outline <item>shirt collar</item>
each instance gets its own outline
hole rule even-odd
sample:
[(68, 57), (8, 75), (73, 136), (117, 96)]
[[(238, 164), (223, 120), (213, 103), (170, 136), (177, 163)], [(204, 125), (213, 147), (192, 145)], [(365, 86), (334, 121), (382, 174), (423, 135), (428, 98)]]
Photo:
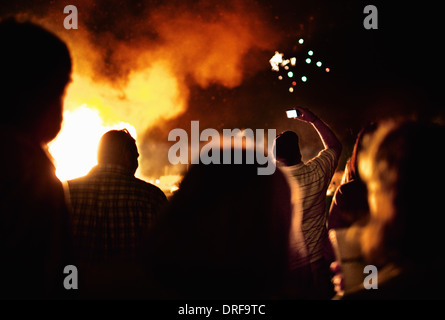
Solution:
[(91, 171), (91, 173), (95, 174), (100, 173), (114, 173), (132, 176), (134, 176), (129, 169), (123, 166), (115, 164), (99, 164), (94, 167)]

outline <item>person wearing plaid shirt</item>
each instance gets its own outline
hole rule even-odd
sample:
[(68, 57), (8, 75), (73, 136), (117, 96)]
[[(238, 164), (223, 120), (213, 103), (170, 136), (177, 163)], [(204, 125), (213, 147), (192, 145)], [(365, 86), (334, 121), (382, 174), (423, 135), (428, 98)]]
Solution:
[(91, 170), (87, 176), (68, 181), (71, 205), (73, 209), (74, 241), (80, 260), (86, 265), (119, 261), (137, 261), (140, 256), (145, 234), (156, 220), (167, 201), (165, 194), (157, 187), (135, 177), (134, 174), (138, 166), (138, 153), (135, 141), (125, 128), (124, 130), (112, 130), (106, 133), (101, 139), (98, 154), (98, 165)]

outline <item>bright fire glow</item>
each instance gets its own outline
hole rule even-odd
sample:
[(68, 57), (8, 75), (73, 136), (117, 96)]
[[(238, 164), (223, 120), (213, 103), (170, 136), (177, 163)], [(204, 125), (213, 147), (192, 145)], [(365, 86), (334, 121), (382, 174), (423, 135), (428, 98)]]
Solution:
[[(127, 83), (119, 87), (114, 86), (109, 82), (93, 81), (91, 77), (77, 72), (73, 73), (73, 80), (68, 89), (65, 100), (64, 120), (58, 136), (48, 145), (48, 149), (52, 156), (56, 167), (56, 175), (61, 181), (65, 181), (86, 175), (97, 162), (97, 151), (99, 141), (103, 134), (112, 129), (120, 130), (126, 128), (136, 140), (137, 146), (144, 141), (137, 139), (137, 133), (141, 135), (147, 128), (161, 118), (168, 118), (176, 116), (184, 110), (185, 102), (188, 93), (184, 90), (180, 91), (178, 81), (164, 62), (159, 62), (150, 68), (142, 68), (131, 72)], [(149, 178), (142, 175), (144, 163), (143, 154), (139, 159), (139, 168), (136, 174), (140, 179), (148, 180)]]
[[(86, 175), (97, 163), (97, 154), (99, 142), (103, 134), (110, 130), (116, 130), (127, 129), (138, 142), (136, 129), (131, 124), (123, 122), (117, 122), (111, 125), (105, 125), (99, 111), (84, 104), (73, 111), (67, 110), (64, 113), (64, 119), (62, 128), (58, 136), (48, 145), (48, 149), (54, 159), (57, 177), (62, 181), (73, 179)], [(182, 176), (178, 175), (166, 175), (155, 179), (142, 176), (138, 168), (136, 176), (148, 182), (155, 184), (165, 192), (167, 196), (177, 190)]]
[[(35, 19), (67, 42), (73, 58), (72, 80), (67, 92), (64, 107), (64, 123), (58, 137), (49, 145), (49, 150), (54, 159), (57, 175), (62, 181), (85, 175), (96, 164), (98, 140), (110, 128), (126, 128), (138, 133), (137, 144), (142, 147), (147, 129), (157, 125), (163, 131), (162, 121), (180, 116), (186, 109), (190, 92), (189, 85), (190, 80), (203, 88), (216, 83), (232, 89), (242, 83), (244, 73), (243, 64), (246, 54), (253, 50), (271, 50), (279, 41), (264, 20), (262, 8), (235, 1), (223, 10), (219, 5), (211, 6), (200, 2), (191, 11), (187, 3), (162, 6), (133, 15), (127, 15), (121, 19), (114, 21), (108, 32), (102, 33), (85, 25), (74, 32), (59, 27), (60, 11), (53, 9), (47, 16)], [(158, 177), (147, 176), (154, 165), (144, 152), (144, 148), (140, 148), (139, 169), (135, 174), (141, 179), (152, 182), (164, 190), (175, 191), (180, 177), (171, 165), (165, 165), (164, 176)], [(85, 17), (94, 15), (98, 7), (94, 5), (84, 5)], [(129, 20), (137, 27), (126, 33)], [(290, 61), (281, 59), (280, 65), (284, 66)], [(150, 39), (149, 34), (157, 34), (156, 39)], [(126, 34), (125, 41), (120, 35)], [(262, 68), (257, 66), (255, 72)], [(152, 140), (156, 143), (158, 137)]]
[(278, 52), (279, 51), (275, 51), (275, 53), (273, 57), (269, 60), (270, 64), (271, 64), (272, 70), (277, 71), (279, 71), (279, 67), (283, 62), (283, 54)]
[(128, 123), (117, 123), (111, 126), (104, 125), (98, 111), (84, 105), (73, 111), (68, 110), (64, 112), (64, 121), (63, 126), (58, 136), (49, 145), (49, 150), (54, 159), (56, 170), (56, 175), (60, 180), (64, 181), (86, 175), (92, 167), (97, 164), (97, 152), (99, 141), (103, 134), (110, 130), (126, 128), (136, 140), (136, 129)]
[(168, 194), (168, 193), (172, 193), (178, 190), (178, 186), (183, 177), (179, 175), (165, 175), (167, 176), (162, 176), (158, 179), (154, 180), (150, 179), (151, 180), (147, 180), (148, 182), (156, 185), (161, 189)]

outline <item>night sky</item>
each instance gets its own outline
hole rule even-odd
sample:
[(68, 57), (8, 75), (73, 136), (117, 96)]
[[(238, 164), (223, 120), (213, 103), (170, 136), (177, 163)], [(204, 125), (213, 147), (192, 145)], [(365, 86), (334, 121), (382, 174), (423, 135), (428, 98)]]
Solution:
[[(444, 66), (443, 55), (441, 9), (439, 2), (425, 1), (415, 4), (399, 1), (363, 1), (352, 0), (330, 1), (313, 0), (309, 1), (259, 0), (254, 1), (263, 12), (263, 17), (276, 35), (276, 48), (271, 50), (253, 50), (246, 54), (243, 65), (244, 81), (237, 87), (226, 87), (217, 83), (202, 87), (192, 79), (187, 81), (190, 92), (187, 111), (178, 117), (160, 122), (147, 130), (143, 137), (144, 146), (141, 151), (142, 155), (153, 158), (154, 153), (166, 161), (166, 149), (158, 145), (168, 145), (167, 137), (170, 130), (177, 127), (189, 130), (191, 120), (200, 120), (200, 128), (214, 128), (220, 130), (224, 128), (274, 128), (278, 131), (293, 130), (300, 134), (304, 161), (320, 150), (321, 143), (311, 127), (298, 121), (286, 119), (285, 109), (295, 106), (304, 106), (310, 109), (332, 127), (344, 144), (344, 149), (340, 164), (341, 168), (351, 151), (355, 136), (362, 125), (369, 121), (375, 121), (389, 116), (406, 115), (415, 115), (420, 118), (444, 120), (442, 89)], [(83, 24), (95, 32), (97, 39), (107, 32), (124, 39), (133, 26), (126, 18), (138, 16), (143, 10), (149, 10), (167, 2), (180, 3), (177, 1), (94, 1), (88, 10), (95, 10)], [(308, 50), (314, 50), (314, 58), (323, 61), (323, 69), (299, 61), (294, 69), (295, 75), (307, 75), (307, 83), (298, 82), (291, 94), (289, 90), (292, 80), (283, 73), (283, 80), (278, 79), (279, 73), (272, 71), (269, 62), (275, 51), (283, 53), (286, 58), (294, 57), (305, 59)], [(27, 1), (4, 2), (0, 8), (0, 15), (22, 12), (27, 12), (37, 16), (44, 16), (52, 7), (73, 4), (77, 5), (82, 20), (83, 1)], [(374, 4), (378, 10), (378, 30), (366, 30), (363, 26), (364, 15), (363, 10), (367, 4)], [(205, 1), (189, 1), (191, 10), (196, 3), (208, 3)], [(157, 36), (155, 32), (145, 35), (155, 41)], [(108, 70), (120, 69), (110, 63)], [(122, 23), (129, 22), (128, 28), (122, 29)], [(301, 37), (306, 41), (301, 45), (297, 42)], [(324, 72), (325, 67), (331, 68), (329, 73)], [(218, 7), (213, 1), (207, 5)]]
[[(300, 134), (304, 161), (317, 154), (322, 146), (317, 134), (310, 125), (285, 118), (285, 109), (294, 106), (306, 106), (331, 126), (342, 141), (344, 147), (339, 166), (340, 170), (352, 151), (357, 132), (368, 122), (395, 116), (415, 116), (420, 119), (432, 119), (443, 122), (445, 118), (442, 89), (444, 67), (441, 23), (437, 6), (410, 6), (380, 1), (286, 1), (274, 1), (263, 1), (269, 8), (270, 15), (274, 17), (274, 26), (280, 31), (282, 38), (276, 49), (287, 57), (307, 57), (307, 50), (313, 50), (331, 72), (327, 73), (311, 64), (300, 63), (294, 68), (297, 74), (304, 74), (309, 78), (305, 84), (298, 80), (293, 93), (288, 92), (292, 81), (283, 73), (272, 72), (268, 61), (275, 52), (265, 52), (263, 57), (265, 68), (251, 77), (247, 78), (241, 86), (231, 89), (218, 86), (203, 89), (198, 86), (193, 87), (188, 114), (183, 117), (168, 121), (166, 126), (187, 128), (191, 120), (201, 120), (200, 124), (219, 129), (240, 127), (259, 128), (276, 128), (277, 132), (293, 130)], [(378, 10), (378, 30), (367, 30), (363, 27), (364, 7), (368, 4), (374, 4)], [(298, 44), (299, 37), (305, 40), (303, 45)], [(283, 74), (283, 80), (278, 80), (278, 74)], [(154, 127), (152, 133), (161, 132)]]

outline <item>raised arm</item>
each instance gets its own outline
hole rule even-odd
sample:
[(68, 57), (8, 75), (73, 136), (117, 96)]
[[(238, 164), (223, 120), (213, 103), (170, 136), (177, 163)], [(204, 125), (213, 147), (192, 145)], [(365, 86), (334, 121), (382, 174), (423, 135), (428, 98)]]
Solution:
[(338, 158), (341, 153), (342, 147), (341, 143), (336, 136), (334, 132), (330, 129), (328, 125), (315, 115), (309, 110), (304, 108), (296, 108), (298, 115), (297, 119), (306, 122), (311, 123), (315, 129), (318, 133), (323, 143), (325, 149), (332, 149), (336, 154)]

